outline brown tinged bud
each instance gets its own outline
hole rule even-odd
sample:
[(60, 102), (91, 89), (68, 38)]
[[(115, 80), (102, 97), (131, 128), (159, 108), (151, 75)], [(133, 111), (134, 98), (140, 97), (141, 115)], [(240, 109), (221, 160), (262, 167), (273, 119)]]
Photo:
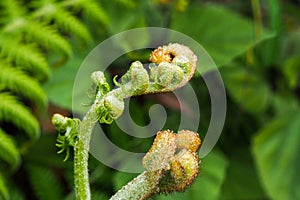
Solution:
[(159, 131), (157, 134), (153, 144), (148, 152), (144, 157), (143, 160), (143, 164), (145, 168), (149, 171), (160, 170), (158, 169), (168, 170), (170, 167), (170, 162), (173, 157), (175, 153), (176, 147), (176, 141), (175, 134), (172, 132), (168, 130), (164, 131)]
[(187, 149), (193, 152), (196, 152), (199, 148), (201, 144), (201, 141), (198, 133), (187, 130), (180, 130), (176, 135), (176, 145), (178, 150), (183, 149)]
[(156, 63), (156, 64), (160, 64), (162, 62), (166, 62), (170, 63), (172, 61), (172, 57), (170, 53), (163, 48), (161, 47), (160, 47), (156, 49), (151, 53), (150, 57), (150, 61)]

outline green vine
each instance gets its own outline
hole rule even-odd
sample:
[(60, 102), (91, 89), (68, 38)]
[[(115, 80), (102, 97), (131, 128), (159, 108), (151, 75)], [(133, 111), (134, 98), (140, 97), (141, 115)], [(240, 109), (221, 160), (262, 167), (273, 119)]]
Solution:
[[(190, 80), (194, 73), (196, 68), (197, 57), (188, 47), (175, 43), (160, 47), (153, 51), (150, 57), (150, 75), (143, 67), (142, 63), (138, 61), (132, 63), (129, 70), (121, 77), (121, 83), (117, 83), (117, 89), (110, 90), (109, 86), (104, 76), (103, 72), (97, 71), (92, 74), (91, 77), (97, 87), (97, 91), (94, 102), (90, 109), (80, 123), (79, 119), (70, 119), (57, 114), (53, 116), (52, 120), (58, 131), (66, 132), (64, 136), (59, 136), (58, 141), (62, 151), (66, 150), (68, 155), (68, 148), (74, 145), (74, 169), (76, 198), (80, 200), (88, 200), (91, 198), (88, 175), (88, 155), (90, 139), (93, 128), (97, 120), (101, 123), (110, 124), (114, 120), (121, 116), (124, 109), (124, 99), (133, 96), (152, 93), (167, 92), (171, 91), (183, 86)], [(200, 144), (200, 140), (198, 134), (187, 131), (182, 131), (183, 138), (180, 133), (176, 135), (168, 131), (163, 131), (157, 138), (152, 147), (143, 160), (145, 167), (147, 171), (139, 176), (133, 183), (120, 190), (112, 199), (120, 199), (120, 197), (127, 199), (143, 199), (161, 190), (163, 192), (176, 190), (181, 191), (192, 182), (198, 171), (198, 160), (196, 152)], [(139, 186), (140, 187), (146, 188), (140, 191)], [(185, 170), (180, 172), (180, 168)]]

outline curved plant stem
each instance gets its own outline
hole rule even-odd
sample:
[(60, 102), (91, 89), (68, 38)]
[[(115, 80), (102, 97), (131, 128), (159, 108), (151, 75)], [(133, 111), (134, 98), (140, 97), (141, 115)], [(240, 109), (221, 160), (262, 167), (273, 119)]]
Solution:
[(78, 139), (76, 143), (75, 142), (74, 155), (74, 175), (75, 181), (76, 199), (81, 200), (89, 200), (91, 199), (89, 182), (88, 169), (89, 146), (91, 134), (96, 121), (97, 121), (97, 116), (95, 110), (95, 106), (94, 104), (86, 115), (81, 123), (78, 134)]
[(155, 171), (145, 171), (138, 176), (126, 185), (121, 188), (117, 193), (110, 198), (110, 200), (131, 199), (138, 199), (140, 200), (145, 199), (159, 191), (159, 189), (157, 185), (162, 175), (162, 170), (157, 170)]

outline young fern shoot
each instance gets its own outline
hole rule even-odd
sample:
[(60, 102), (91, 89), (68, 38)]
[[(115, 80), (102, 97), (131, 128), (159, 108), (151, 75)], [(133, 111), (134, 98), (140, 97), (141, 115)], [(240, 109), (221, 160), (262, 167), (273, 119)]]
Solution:
[(153, 145), (143, 159), (143, 164), (146, 169), (146, 171), (141, 174), (118, 191), (110, 200), (131, 199), (140, 200), (145, 199), (157, 193), (169, 193), (175, 191), (184, 191), (186, 187), (190, 185), (198, 174), (199, 162), (197, 153), (196, 153), (201, 143), (198, 133), (186, 130), (182, 130), (175, 134), (168, 130), (166, 131), (159, 131), (156, 136)]
[[(82, 120), (66, 118), (58, 114), (54, 115), (52, 121), (58, 131), (65, 134), (58, 137), (59, 146), (62, 151), (67, 150), (72, 145), (74, 148), (74, 170), (76, 198), (79, 200), (87, 200), (91, 199), (88, 175), (88, 153), (90, 140), (93, 128), (97, 121), (104, 123), (109, 124), (122, 115), (124, 108), (124, 99), (134, 96), (152, 93), (168, 92), (184, 86), (192, 77), (196, 69), (197, 58), (193, 52), (187, 47), (176, 43), (172, 43), (168, 45), (160, 47), (153, 51), (150, 57), (151, 62), (149, 66), (150, 70), (149, 74), (140, 61), (136, 61), (131, 64), (130, 68), (121, 78), (121, 83), (115, 83), (118, 88), (111, 90), (104, 76), (103, 72), (97, 71), (92, 73), (91, 78), (97, 87), (97, 91), (94, 102), (90, 109)], [(181, 148), (180, 145), (191, 139), (178, 139), (179, 136), (170, 137), (175, 138), (172, 144), (173, 152), (168, 150), (169, 146), (160, 145), (151, 148), (163, 148), (159, 150), (164, 157), (154, 154), (151, 156), (151, 149), (144, 159), (143, 162), (147, 170), (141, 175), (139, 181), (145, 182), (140, 186), (145, 186), (149, 191), (138, 197), (130, 196), (130, 199), (142, 199), (159, 191), (172, 191), (171, 187), (177, 190), (183, 190), (185, 186), (190, 184), (197, 173), (193, 173), (198, 171), (198, 159), (195, 153), (201, 143), (199, 138), (199, 143), (191, 150), (188, 148)], [(174, 172), (172, 176), (177, 178), (170, 182), (168, 178), (163, 178), (166, 174), (170, 174), (169, 169), (177, 167), (181, 169), (181, 165), (185, 166), (185, 161), (188, 161), (187, 172)], [(137, 193), (130, 187), (125, 187), (111, 199), (126, 199), (127, 193), (121, 192), (125, 190), (131, 193)], [(169, 135), (174, 135), (173, 133), (167, 131), (157, 135), (164, 135), (165, 132)], [(156, 177), (156, 179), (149, 181), (148, 176)], [(171, 143), (168, 139), (158, 143)], [(164, 163), (161, 165), (155, 165), (155, 162)], [(168, 182), (167, 184), (159, 185), (163, 182)], [(193, 174), (189, 173), (192, 168)], [(194, 166), (189, 167), (190, 163)], [(126, 196), (121, 198), (122, 194)], [(177, 181), (182, 179), (182, 182)]]

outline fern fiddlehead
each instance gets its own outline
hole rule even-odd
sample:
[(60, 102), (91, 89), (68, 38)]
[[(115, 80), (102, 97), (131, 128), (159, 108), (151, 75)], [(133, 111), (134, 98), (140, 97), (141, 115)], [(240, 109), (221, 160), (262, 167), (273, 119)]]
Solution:
[(127, 199), (138, 199), (140, 200), (145, 199), (157, 193), (168, 193), (176, 191), (184, 191), (187, 186), (193, 182), (198, 173), (199, 163), (197, 151), (201, 143), (198, 133), (193, 132), (186, 130), (182, 130), (175, 134), (168, 130), (158, 132), (153, 144), (148, 152), (143, 159), (143, 164), (146, 169), (146, 171), (141, 174), (118, 191), (110, 200)]
[[(121, 115), (124, 109), (124, 99), (129, 97), (134, 96), (152, 93), (167, 92), (174, 90), (183, 86), (191, 79), (196, 69), (197, 56), (187, 47), (176, 43), (160, 47), (152, 52), (150, 59), (150, 75), (143, 67), (142, 63), (138, 61), (132, 63), (129, 70), (121, 77), (121, 83), (116, 83), (117, 89), (110, 90), (109, 86), (102, 72), (98, 71), (93, 73), (91, 77), (97, 87), (97, 91), (94, 103), (77, 128), (77, 138), (74, 144), (74, 168), (76, 196), (79, 200), (89, 200), (91, 196), (88, 179), (88, 153), (91, 134), (94, 126), (98, 119), (100, 123), (110, 123)], [(143, 183), (151, 185), (140, 185), (149, 189), (148, 194), (139, 194), (144, 197), (156, 193), (159, 189), (158, 185), (164, 174), (171, 169), (173, 182), (169, 182), (169, 179), (164, 180), (169, 184), (164, 184), (165, 191), (171, 191), (173, 187), (177, 190), (183, 190), (185, 186), (190, 184), (198, 171), (198, 159), (195, 152), (198, 148), (200, 144), (200, 139), (196, 139), (192, 140), (183, 138), (187, 138), (187, 134), (182, 138), (179, 133), (177, 138), (172, 132), (165, 131), (157, 136), (158, 138), (143, 161), (147, 171), (140, 176), (145, 179)], [(57, 120), (58, 115), (54, 115), (53, 120), (58, 128), (64, 125), (64, 120)], [(122, 191), (111, 199), (119, 199), (118, 195), (126, 195)], [(186, 168), (187, 172), (178, 172), (177, 168)], [(155, 180), (149, 180), (149, 175), (153, 176)], [(155, 148), (158, 148), (161, 154), (157, 154)], [(131, 191), (131, 186), (127, 190), (135, 194), (135, 191)], [(132, 199), (139, 199), (139, 197), (129, 198)], [(180, 153), (175, 153), (177, 149)], [(193, 167), (188, 166), (192, 163)], [(156, 162), (160, 163), (158, 166)]]

